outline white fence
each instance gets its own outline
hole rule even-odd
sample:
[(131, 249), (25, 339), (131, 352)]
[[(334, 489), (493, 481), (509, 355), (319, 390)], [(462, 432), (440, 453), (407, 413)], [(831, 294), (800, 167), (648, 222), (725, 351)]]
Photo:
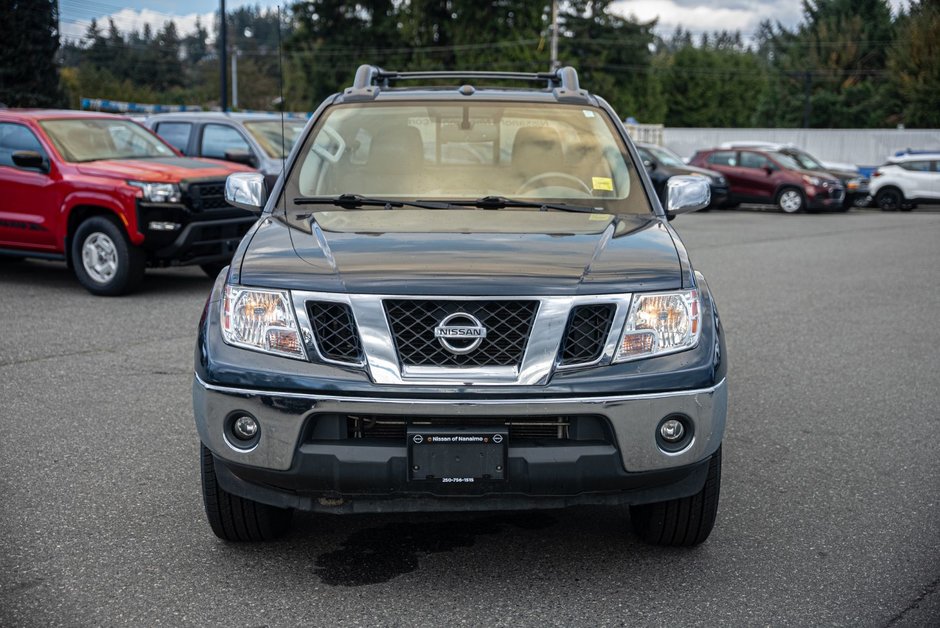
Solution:
[(692, 128), (667, 128), (663, 129), (663, 144), (683, 157), (690, 157), (699, 149), (716, 147), (725, 142), (738, 141), (761, 141), (792, 144), (802, 148), (823, 161), (851, 163), (861, 166), (876, 166), (884, 163), (887, 157), (900, 150), (940, 150), (940, 129), (832, 129)]

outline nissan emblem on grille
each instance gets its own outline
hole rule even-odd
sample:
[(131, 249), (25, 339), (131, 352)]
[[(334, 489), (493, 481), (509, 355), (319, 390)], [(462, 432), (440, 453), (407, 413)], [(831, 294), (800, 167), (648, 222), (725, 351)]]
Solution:
[(477, 318), (467, 313), (458, 312), (449, 315), (442, 320), (438, 326), (434, 328), (434, 335), (445, 349), (455, 354), (466, 354), (476, 349), (486, 336), (486, 329)]

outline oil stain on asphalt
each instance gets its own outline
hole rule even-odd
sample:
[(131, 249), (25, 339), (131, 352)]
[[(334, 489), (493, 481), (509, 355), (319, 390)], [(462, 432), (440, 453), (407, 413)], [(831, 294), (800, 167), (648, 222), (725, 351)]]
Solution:
[(446, 552), (473, 546), (478, 536), (497, 534), (509, 527), (531, 530), (544, 529), (556, 523), (556, 518), (541, 512), (528, 512), (492, 516), (470, 520), (423, 522), (397, 522), (378, 527), (359, 530), (345, 540), (340, 549), (319, 555), (314, 571), (326, 585), (351, 587), (380, 584), (417, 569), (419, 560), (422, 555)]

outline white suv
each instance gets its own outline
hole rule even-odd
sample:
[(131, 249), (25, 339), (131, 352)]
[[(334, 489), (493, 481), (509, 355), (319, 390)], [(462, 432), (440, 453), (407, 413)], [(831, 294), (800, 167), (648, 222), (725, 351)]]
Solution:
[(881, 166), (873, 173), (870, 184), (870, 192), (877, 206), (884, 211), (909, 211), (915, 207), (918, 202), (940, 202), (940, 152), (935, 153), (914, 153), (891, 157), (887, 163)]

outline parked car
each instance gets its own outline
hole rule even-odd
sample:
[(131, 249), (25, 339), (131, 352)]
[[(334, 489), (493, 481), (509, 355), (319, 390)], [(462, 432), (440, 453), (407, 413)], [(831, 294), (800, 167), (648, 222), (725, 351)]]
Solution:
[(839, 179), (846, 191), (843, 203), (843, 209), (848, 210), (855, 206), (866, 206), (870, 203), (869, 179), (860, 174), (858, 167), (850, 164), (821, 161), (805, 151), (791, 144), (784, 144), (761, 142), (745, 142), (729, 142), (721, 144), (720, 148), (755, 148), (768, 151), (774, 151), (788, 156), (798, 163), (801, 168), (812, 171), (826, 173)]
[(238, 243), (256, 218), (252, 213), (230, 206), (224, 199), (225, 176), (250, 169), (221, 161), (186, 159), (144, 127), (128, 119), (107, 114), (70, 111), (0, 109), (0, 252), (7, 257), (65, 260), (83, 286), (96, 295), (118, 295), (133, 289), (141, 281), (146, 266), (197, 264), (213, 277), (228, 263)]
[[(573, 67), (546, 73), (391, 72), (362, 65), (351, 87), (328, 98), (315, 114), (270, 196), (259, 174), (234, 174), (227, 179), (226, 198), (263, 216), (240, 247), (227, 274), (217, 279), (198, 331), (193, 394), (206, 514), (214, 534), (231, 541), (272, 539), (287, 528), (294, 508), (329, 513), (496, 510), (629, 503), (633, 527), (650, 543), (691, 546), (707, 539), (716, 517), (727, 398), (725, 342), (715, 304), (704, 277), (695, 271), (669, 217), (708, 205), (709, 187), (705, 177), (672, 177), (664, 211), (619, 118), (604, 100), (581, 89)], [(485, 86), (508, 78), (534, 88)], [(412, 79), (440, 86), (434, 87), (406, 87)]]
[(146, 125), (185, 155), (226, 160), (251, 166), (264, 174), (268, 189), (273, 189), (274, 183), (281, 172), (283, 160), (292, 148), (303, 130), (307, 120), (281, 117), (269, 114), (206, 112), (181, 112), (152, 115), (147, 119)]
[(902, 155), (891, 157), (887, 163), (876, 169), (872, 176), (871, 191), (876, 205), (884, 211), (911, 211), (918, 203), (929, 202), (935, 203), (940, 202), (940, 153), (906, 153)]
[(722, 206), (727, 200), (729, 192), (728, 184), (724, 176), (717, 172), (685, 164), (680, 157), (668, 149), (654, 144), (635, 143), (639, 154), (661, 202), (665, 206), (667, 199), (667, 183), (672, 176), (681, 175), (689, 175), (705, 177), (709, 182), (711, 194), (711, 200), (708, 209)]
[(710, 149), (696, 152), (689, 164), (718, 171), (727, 179), (730, 189), (730, 203), (737, 204), (744, 202), (775, 204), (784, 212), (792, 213), (804, 210), (846, 210), (843, 204), (845, 191), (838, 179), (825, 173), (806, 170), (791, 157), (780, 152), (755, 149)]

